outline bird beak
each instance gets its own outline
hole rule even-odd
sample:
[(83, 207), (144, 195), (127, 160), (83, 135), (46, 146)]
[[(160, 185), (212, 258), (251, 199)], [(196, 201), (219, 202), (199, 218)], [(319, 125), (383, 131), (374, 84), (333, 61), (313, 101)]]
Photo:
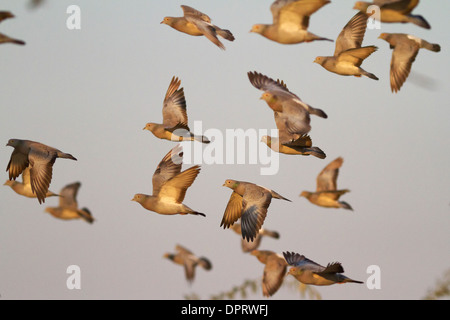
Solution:
[(145, 127), (142, 129), (145, 130), (147, 128)]
[(224, 184), (221, 186), (225, 186), (225, 182)]

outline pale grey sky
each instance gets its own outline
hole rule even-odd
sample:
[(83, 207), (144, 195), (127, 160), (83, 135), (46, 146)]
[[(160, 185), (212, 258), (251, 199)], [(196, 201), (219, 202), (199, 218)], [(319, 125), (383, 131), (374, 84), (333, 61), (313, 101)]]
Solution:
[[(380, 49), (364, 61), (363, 67), (381, 80), (338, 76), (313, 63), (315, 56), (333, 54), (334, 42), (315, 42), (289, 46), (277, 44), (249, 31), (254, 23), (271, 23), (270, 0), (186, 1), (101, 0), (91, 1), (49, 0), (35, 11), (27, 7), (28, 1), (0, 1), (0, 10), (11, 10), (17, 17), (0, 23), (0, 32), (26, 41), (26, 46), (0, 45), (1, 141), (0, 163), (6, 168), (13, 148), (4, 146), (10, 138), (30, 139), (56, 147), (77, 157), (77, 162), (60, 159), (55, 162), (50, 190), (57, 192), (68, 183), (80, 181), (79, 205), (90, 209), (96, 221), (92, 226), (82, 221), (60, 221), (43, 212), (46, 206), (55, 206), (59, 200), (50, 197), (40, 206), (36, 199), (22, 198), (4, 185), (0, 190), (0, 294), (2, 299), (183, 299), (184, 295), (194, 293), (203, 299), (262, 276), (263, 266), (255, 257), (241, 252), (239, 235), (219, 227), (231, 190), (221, 186), (227, 178), (249, 181), (274, 189), (293, 202), (273, 200), (263, 226), (281, 232), (280, 240), (264, 239), (260, 249), (298, 252), (323, 265), (340, 260), (348, 277), (366, 282), (368, 265), (378, 265), (381, 270), (381, 290), (369, 290), (366, 285), (347, 284), (316, 288), (324, 299), (421, 299), (450, 266), (450, 210), (449, 93), (448, 89), (449, 1), (422, 1), (413, 13), (423, 15), (432, 26), (431, 31), (409, 24), (382, 24), (381, 30), (367, 30), (363, 45), (376, 45)], [(247, 71), (256, 71), (285, 81), (288, 87), (304, 101), (327, 112), (328, 119), (312, 117), (311, 139), (328, 155), (326, 159), (281, 155), (279, 173), (273, 176), (260, 175), (260, 165), (203, 165), (201, 173), (188, 191), (184, 202), (207, 216), (162, 216), (146, 210), (131, 200), (135, 193), (152, 193), (151, 177), (159, 162), (176, 143), (155, 138), (150, 132), (142, 130), (146, 122), (160, 122), (163, 98), (172, 77), (179, 76), (185, 91), (189, 122), (202, 121), (203, 129), (271, 129), (275, 127), (273, 114), (247, 79)], [(408, 33), (441, 45), (442, 52), (420, 51), (409, 78), (398, 94), (392, 94), (389, 85), (390, 50), (388, 43), (377, 38), (382, 31)], [(209, 15), (218, 26), (232, 30), (235, 42), (223, 41), (226, 48), (224, 52), (204, 38), (188, 36), (160, 23), (164, 16), (181, 16), (181, 4), (189, 5)], [(352, 190), (341, 198), (352, 205), (354, 211), (320, 208), (297, 196), (304, 190), (314, 190), (316, 176), (323, 167), (338, 156), (345, 158), (337, 186)], [(354, 13), (352, 0), (334, 1), (311, 16), (310, 31), (334, 40)], [(161, 257), (166, 252), (172, 252), (177, 242), (212, 260), (213, 269), (209, 272), (199, 269), (191, 287), (185, 280), (182, 268)], [(67, 6), (77, 4), (81, 9), (81, 31), (66, 28)], [(81, 290), (67, 290), (67, 266), (76, 264), (81, 268)], [(283, 286), (271, 299), (300, 299), (300, 293)], [(260, 291), (251, 299), (264, 299)]]

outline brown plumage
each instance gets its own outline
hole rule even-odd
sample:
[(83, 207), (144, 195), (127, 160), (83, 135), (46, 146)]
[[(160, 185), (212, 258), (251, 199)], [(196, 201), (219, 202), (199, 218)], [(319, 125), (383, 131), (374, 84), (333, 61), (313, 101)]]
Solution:
[(351, 191), (347, 189), (339, 190), (337, 188), (337, 178), (339, 173), (339, 169), (342, 165), (343, 161), (343, 157), (338, 157), (330, 163), (321, 171), (317, 177), (317, 186), (315, 192), (304, 191), (299, 195), (308, 199), (312, 203), (319, 206), (323, 207), (332, 208), (342, 208), (350, 210), (353, 210), (351, 206), (347, 203), (343, 201), (339, 201), (339, 198), (344, 194)]
[(439, 44), (434, 44), (408, 34), (398, 33), (383, 33), (378, 37), (388, 42), (391, 49), (393, 49), (390, 67), (390, 81), (391, 91), (397, 93), (400, 89), (408, 77), (412, 67), (412, 65), (416, 58), (419, 52), (419, 50), (423, 48), (433, 52), (439, 52), (441, 49)]
[(420, 15), (414, 15), (411, 13), (419, 3), (419, 0), (374, 0), (373, 2), (361, 1), (357, 1), (353, 8), (370, 15), (372, 10), (369, 10), (370, 6), (377, 6), (379, 9), (379, 18), (377, 15), (373, 15), (374, 18), (379, 20), (385, 23), (412, 23), (423, 28), (427, 29), (431, 29), (430, 25), (425, 18)]
[(373, 74), (361, 68), (362, 62), (369, 56), (378, 49), (376, 46), (369, 46), (361, 47), (366, 30), (368, 17), (365, 13), (359, 12), (352, 17), (342, 30), (336, 41), (334, 56), (319, 56), (313, 61), (329, 71), (344, 76), (353, 76), (360, 77), (363, 75), (375, 80), (379, 79)]
[(268, 208), (271, 202), (272, 198), (280, 199), (290, 201), (290, 200), (280, 195), (274, 191), (257, 185), (253, 183), (228, 179), (223, 185), (233, 190), (224, 213), (220, 226), (224, 228), (228, 228), (234, 224), (239, 219), (241, 219), (241, 228), (243, 240), (254, 241), (258, 234), (263, 224), (267, 214)]
[(45, 145), (41, 143), (28, 140), (14, 139), (10, 139), (6, 145), (14, 148), (9, 162), (6, 171), (9, 171), (9, 180), (15, 180), (28, 166), (30, 170), (30, 178), (31, 188), (34, 194), (35, 193), (39, 203), (45, 202), (45, 198), (52, 178), (53, 166), (57, 158), (64, 158), (73, 160), (77, 160), (76, 158), (55, 148)]
[(185, 215), (189, 214), (196, 215), (205, 216), (205, 214), (195, 211), (183, 204), (184, 199), (188, 188), (192, 185), (194, 181), (200, 172), (200, 166), (196, 165), (181, 172), (183, 155), (181, 146), (179, 145), (170, 150), (160, 162), (152, 177), (153, 191), (152, 195), (148, 195), (140, 193), (134, 195), (132, 200), (140, 204), (143, 208), (164, 215)]
[(162, 24), (166, 24), (178, 31), (194, 36), (204, 36), (221, 49), (225, 50), (225, 47), (218, 38), (218, 36), (230, 41), (234, 41), (234, 35), (228, 30), (223, 29), (211, 23), (210, 17), (203, 13), (195, 9), (185, 5), (181, 5), (184, 15), (183, 17), (165, 17), (161, 23)]
[(59, 206), (57, 207), (47, 207), (44, 211), (49, 213), (56, 218), (66, 220), (78, 219), (82, 219), (91, 224), (95, 221), (89, 209), (85, 208), (79, 209), (77, 199), (77, 195), (81, 184), (80, 182), (76, 182), (67, 185), (60, 191)]
[(295, 44), (320, 40), (334, 41), (333, 40), (318, 36), (308, 31), (310, 16), (325, 5), (332, 1), (326, 0), (277, 0), (272, 3), (270, 9), (272, 14), (273, 20), (272, 24), (256, 24), (252, 26), (251, 32), (257, 33), (272, 41), (283, 44)]
[[(278, 231), (268, 230), (262, 227), (261, 227), (254, 240), (253, 241), (249, 241), (241, 237), (241, 248), (244, 253), (250, 252), (259, 248), (263, 238), (268, 237), (275, 239), (280, 239), (280, 235)], [(237, 234), (241, 236), (242, 235), (241, 224), (239, 223), (235, 223), (229, 228), (232, 230)]]
[(254, 250), (250, 253), (255, 256), (259, 261), (265, 265), (263, 274), (262, 283), (262, 289), (264, 297), (269, 297), (274, 295), (282, 285), (286, 272), (288, 265), (284, 257), (279, 254), (272, 251), (266, 250)]
[(204, 143), (211, 143), (205, 136), (198, 136), (191, 133), (188, 124), (188, 120), (186, 102), (183, 88), (179, 88), (182, 81), (175, 77), (173, 77), (166, 92), (162, 109), (163, 123), (159, 124), (150, 122), (142, 129), (152, 132), (152, 134), (158, 138), (173, 141), (198, 141)]
[(184, 266), (186, 280), (190, 283), (194, 282), (195, 274), (195, 270), (197, 266), (199, 266), (208, 271), (212, 269), (212, 263), (208, 258), (204, 257), (199, 257), (195, 255), (189, 250), (181, 245), (177, 244), (175, 248), (176, 253), (165, 253), (163, 257), (172, 261), (176, 264)]

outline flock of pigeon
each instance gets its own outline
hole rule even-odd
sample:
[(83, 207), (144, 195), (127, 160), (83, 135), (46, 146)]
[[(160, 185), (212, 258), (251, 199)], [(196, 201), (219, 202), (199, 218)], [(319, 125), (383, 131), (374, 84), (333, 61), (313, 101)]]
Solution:
[[(363, 283), (343, 276), (344, 269), (339, 262), (329, 263), (324, 267), (295, 252), (283, 252), (283, 255), (267, 250), (258, 250), (262, 237), (267, 236), (278, 239), (280, 233), (262, 228), (272, 199), (289, 200), (273, 190), (246, 181), (226, 180), (224, 185), (232, 190), (220, 226), (231, 229), (241, 235), (243, 252), (249, 252), (265, 265), (262, 282), (263, 295), (269, 297), (276, 293), (288, 273), (302, 283), (310, 285), (329, 285), (348, 282)], [(91, 224), (94, 220), (88, 208), (79, 209), (76, 197), (81, 184), (77, 182), (69, 184), (58, 193), (49, 191), (52, 175), (52, 168), (57, 158), (76, 160), (72, 155), (38, 142), (11, 138), (6, 145), (14, 149), (7, 167), (9, 178), (5, 184), (22, 196), (36, 198), (40, 204), (45, 202), (46, 197), (59, 197), (59, 206), (46, 208), (46, 212), (60, 219), (83, 219)], [(370, 16), (386, 23), (412, 23), (427, 29), (432, 28), (423, 17), (410, 14), (418, 4), (419, 0), (374, 0), (373, 4), (359, 0), (354, 7), (358, 11), (343, 28), (336, 40), (335, 51), (332, 56), (319, 56), (314, 60), (328, 71), (344, 76), (364, 76), (378, 81), (375, 75), (361, 68), (363, 61), (378, 49), (375, 45), (361, 46)], [(321, 159), (327, 158), (325, 154), (319, 147), (313, 146), (311, 138), (308, 134), (311, 129), (310, 114), (327, 119), (327, 115), (323, 110), (311, 107), (289, 90), (283, 80), (276, 80), (257, 72), (248, 72), (249, 81), (257, 89), (263, 92), (261, 97), (274, 112), (275, 123), (279, 132), (278, 137), (263, 136), (262, 142), (276, 152), (292, 155), (314, 156)], [(200, 172), (200, 166), (196, 165), (182, 171), (183, 155), (182, 147), (178, 144), (165, 155), (155, 170), (152, 180), (153, 190), (151, 195), (136, 193), (132, 199), (146, 209), (163, 215), (206, 215), (191, 208), (183, 203), (187, 191)], [(327, 0), (275, 0), (270, 7), (273, 17), (273, 24), (255, 24), (250, 31), (281, 44), (295, 44), (320, 40), (334, 41), (308, 32), (310, 16), (331, 1)], [(158, 138), (173, 141), (197, 141), (195, 143), (211, 143), (207, 137), (194, 135), (189, 129), (185, 96), (179, 79), (173, 76), (164, 98), (162, 112), (162, 123), (147, 123), (144, 128)], [(408, 76), (419, 49), (424, 48), (436, 52), (440, 51), (440, 46), (407, 34), (383, 33), (378, 37), (388, 42), (393, 50), (390, 73), (391, 92), (398, 92)], [(221, 49), (226, 49), (218, 37), (233, 41), (235, 36), (229, 31), (212, 24), (209, 16), (193, 8), (181, 5), (184, 15), (180, 17), (165, 17), (161, 23), (192, 36), (204, 36)], [(337, 177), (344, 158), (339, 157), (327, 165), (318, 175), (314, 192), (304, 191), (300, 194), (314, 204), (323, 207), (353, 210), (350, 204), (338, 199), (350, 190), (337, 188)], [(212, 268), (211, 262), (205, 257), (198, 257), (186, 248), (176, 245), (176, 253), (168, 253), (164, 256), (176, 263), (184, 266), (187, 280), (193, 281), (196, 265), (208, 270)], [(15, 39), (0, 33), (0, 43), (26, 44), (21, 40)], [(9, 12), (1, 11), (0, 22), (15, 16)], [(373, 5), (377, 6), (380, 15), (375, 15)], [(15, 181), (22, 174), (22, 182)]]

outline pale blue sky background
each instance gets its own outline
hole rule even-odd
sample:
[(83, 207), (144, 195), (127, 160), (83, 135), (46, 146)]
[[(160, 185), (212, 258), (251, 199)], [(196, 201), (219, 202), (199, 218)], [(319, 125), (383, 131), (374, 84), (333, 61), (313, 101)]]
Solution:
[[(36, 200), (20, 197), (7, 187), (0, 187), (0, 294), (2, 299), (183, 299), (184, 295), (194, 293), (204, 299), (262, 275), (264, 266), (254, 257), (241, 252), (239, 235), (219, 227), (231, 190), (221, 186), (226, 178), (250, 181), (271, 188), (294, 202), (272, 201), (264, 226), (282, 233), (280, 240), (264, 239), (260, 249), (298, 252), (321, 264), (340, 260), (347, 276), (364, 281), (368, 279), (367, 266), (378, 265), (381, 269), (381, 290), (370, 290), (364, 285), (350, 284), (316, 288), (324, 299), (421, 299), (450, 266), (450, 185), (449, 118), (449, 0), (421, 1), (414, 13), (423, 15), (433, 27), (429, 31), (414, 25), (382, 24), (382, 30), (367, 30), (363, 45), (378, 45), (379, 50), (364, 62), (363, 68), (377, 75), (381, 80), (337, 76), (312, 63), (317, 55), (332, 55), (335, 43), (322, 42), (285, 46), (248, 32), (254, 23), (271, 23), (270, 0), (187, 1), (109, 0), (81, 1), (49, 0), (40, 8), (30, 11), (26, 1), (0, 0), (0, 9), (12, 11), (17, 17), (0, 23), (0, 32), (27, 41), (25, 46), (0, 45), (1, 141), (0, 163), (5, 169), (13, 148), (4, 146), (9, 138), (31, 139), (56, 147), (77, 157), (78, 161), (56, 160), (50, 189), (56, 192), (68, 183), (82, 181), (78, 196), (79, 205), (90, 208), (96, 221), (92, 226), (82, 221), (60, 221), (44, 213), (45, 206), (55, 206), (59, 200), (50, 198), (41, 206)], [(155, 137), (142, 129), (147, 121), (160, 122), (162, 102), (172, 76), (180, 76), (187, 100), (189, 121), (203, 120), (203, 129), (274, 129), (273, 113), (260, 98), (261, 93), (248, 82), (247, 72), (254, 70), (282, 80), (306, 102), (327, 112), (329, 119), (312, 118), (312, 140), (328, 154), (326, 159), (280, 155), (280, 172), (275, 176), (260, 176), (260, 165), (204, 165), (199, 176), (187, 193), (185, 203), (208, 216), (163, 216), (147, 211), (130, 200), (135, 193), (152, 193), (151, 177), (159, 161), (175, 144)], [(389, 85), (389, 66), (392, 52), (386, 42), (377, 38), (381, 32), (409, 33), (441, 45), (442, 52), (420, 51), (409, 78), (398, 94), (392, 94)], [(222, 51), (205, 38), (192, 37), (160, 24), (164, 16), (181, 16), (181, 3), (207, 13), (217, 25), (231, 30), (236, 38), (234, 42), (223, 41), (227, 51)], [(316, 207), (297, 195), (303, 190), (314, 190), (316, 176), (323, 167), (338, 156), (345, 158), (337, 186), (352, 190), (342, 198), (353, 206), (354, 212)], [(334, 39), (354, 13), (352, 0), (334, 0), (311, 17), (310, 30), (319, 35)], [(179, 242), (197, 254), (207, 256), (214, 264), (211, 272), (199, 269), (194, 283), (188, 287), (182, 268), (161, 257), (172, 250)], [(81, 30), (71, 31), (66, 28), (66, 9), (72, 3), (81, 7)], [(81, 267), (81, 290), (68, 290), (66, 268), (73, 263)], [(299, 293), (284, 286), (272, 299), (300, 299)], [(264, 299), (260, 291), (252, 299)]]

